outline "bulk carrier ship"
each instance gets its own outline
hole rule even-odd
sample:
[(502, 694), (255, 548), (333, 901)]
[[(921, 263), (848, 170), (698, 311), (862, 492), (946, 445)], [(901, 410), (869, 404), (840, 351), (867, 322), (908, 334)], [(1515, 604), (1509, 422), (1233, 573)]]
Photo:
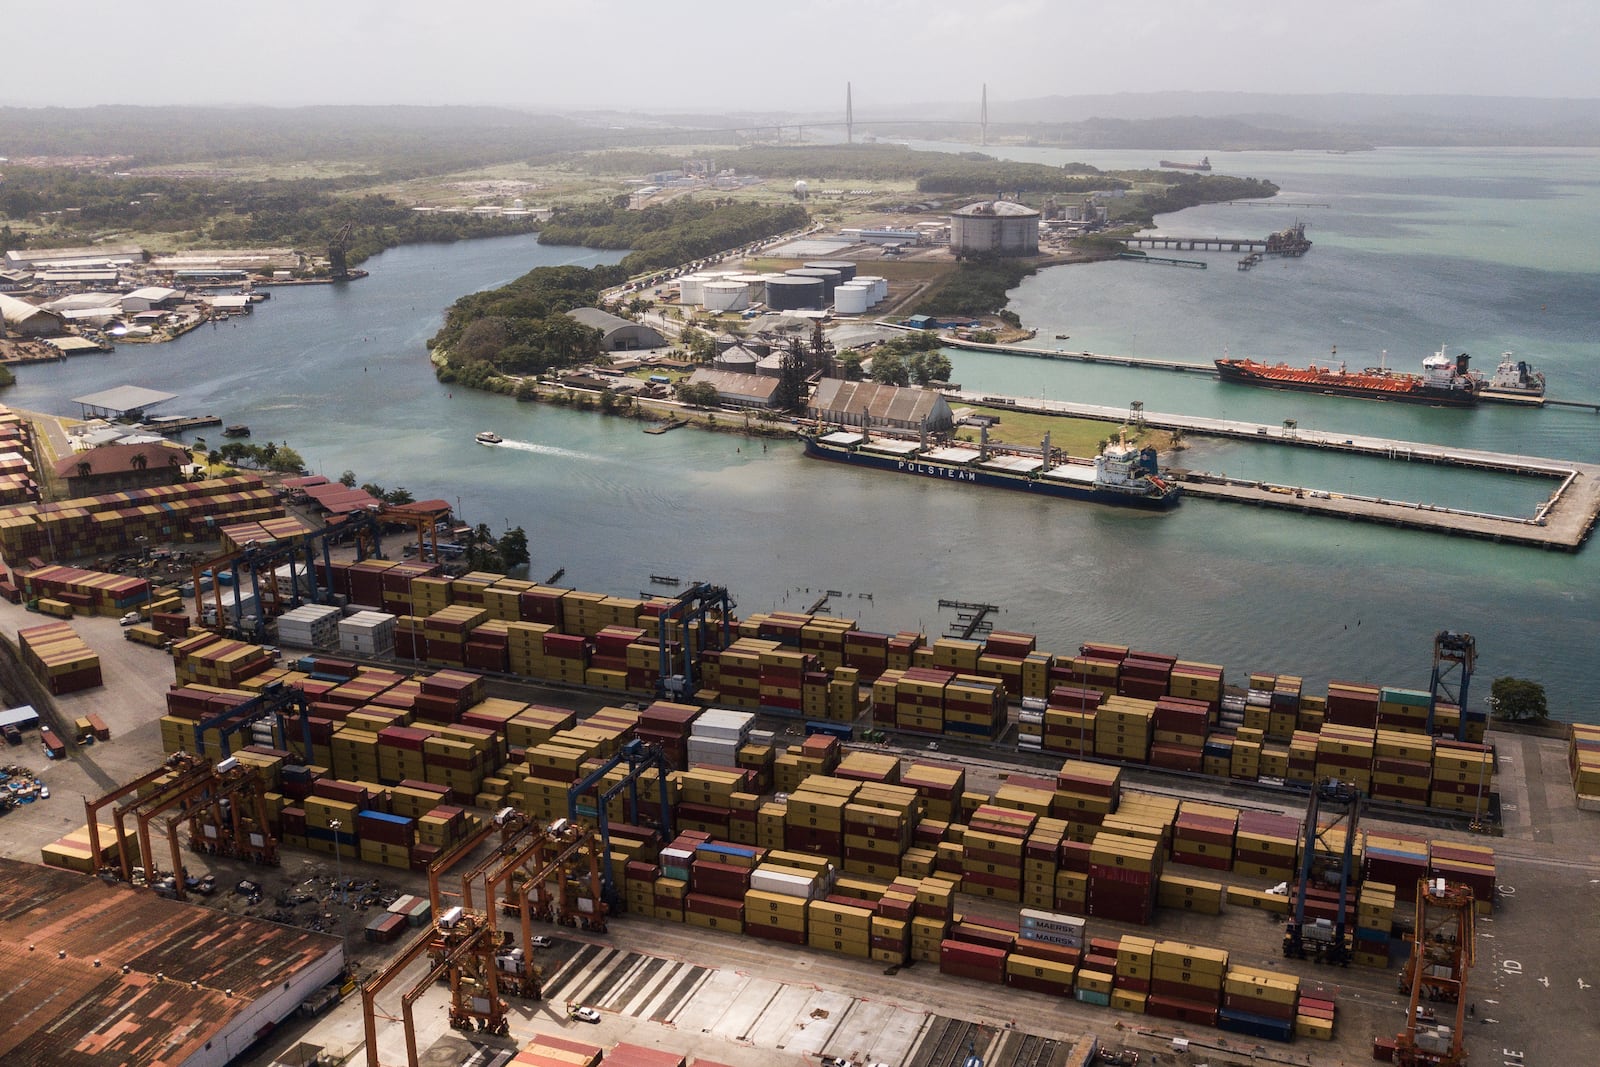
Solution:
[(961, 442), (929, 445), (916, 440), (872, 435), (868, 431), (840, 430), (825, 433), (820, 430), (800, 433), (807, 456), (880, 470), (971, 485), (1010, 489), (1113, 505), (1162, 510), (1175, 506), (1181, 498), (1181, 487), (1160, 472), (1155, 449), (1140, 449), (1120, 441), (1109, 444), (1092, 462), (1072, 459), (1054, 463), (1048, 435), (1037, 452), (996, 450), (989, 447), (985, 428), (978, 448)]
[(1281, 363), (1273, 365), (1246, 359), (1217, 358), (1215, 365), (1221, 381), (1276, 389), (1315, 392), (1330, 395), (1455, 407), (1473, 406), (1478, 402), (1483, 380), (1468, 370), (1469, 356), (1464, 353), (1452, 359), (1442, 349), (1424, 360), (1422, 375), (1396, 371), (1384, 367), (1367, 368), (1359, 372), (1348, 371), (1342, 362), (1336, 367), (1322, 367), (1314, 364), (1300, 368)]

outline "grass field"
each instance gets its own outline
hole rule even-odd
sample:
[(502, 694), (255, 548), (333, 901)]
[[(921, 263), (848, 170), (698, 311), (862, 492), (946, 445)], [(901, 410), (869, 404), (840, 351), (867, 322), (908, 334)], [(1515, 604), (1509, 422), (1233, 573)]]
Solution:
[[(1052, 447), (1059, 448), (1076, 457), (1091, 457), (1099, 453), (1104, 442), (1115, 437), (1122, 428), (1109, 422), (1022, 412), (1000, 407), (974, 406), (973, 412), (999, 418), (1000, 422), (989, 430), (990, 443), (1038, 447), (1046, 434), (1050, 434)], [(1172, 447), (1173, 440), (1169, 432), (1146, 430), (1126, 434), (1130, 442), (1166, 451)], [(980, 435), (976, 429), (962, 428), (956, 437), (976, 443)]]

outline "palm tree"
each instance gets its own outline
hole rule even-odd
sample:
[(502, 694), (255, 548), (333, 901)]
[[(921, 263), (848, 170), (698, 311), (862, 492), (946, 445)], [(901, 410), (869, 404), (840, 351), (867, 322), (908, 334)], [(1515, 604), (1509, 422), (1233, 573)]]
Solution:
[(92, 474), (92, 465), (88, 460), (82, 460), (76, 466), (76, 471), (77, 477), (86, 478)]
[(130, 459), (130, 465), (133, 470), (138, 471), (144, 471), (148, 463), (148, 457), (144, 452), (139, 452), (132, 455)]

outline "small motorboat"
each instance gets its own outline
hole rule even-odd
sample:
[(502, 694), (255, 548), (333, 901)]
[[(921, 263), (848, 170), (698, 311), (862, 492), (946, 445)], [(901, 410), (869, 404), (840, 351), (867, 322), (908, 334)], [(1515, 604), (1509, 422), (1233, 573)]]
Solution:
[(477, 433), (475, 438), (478, 443), (488, 445), (494, 445), (502, 442), (504, 438), (492, 431), (486, 430)]

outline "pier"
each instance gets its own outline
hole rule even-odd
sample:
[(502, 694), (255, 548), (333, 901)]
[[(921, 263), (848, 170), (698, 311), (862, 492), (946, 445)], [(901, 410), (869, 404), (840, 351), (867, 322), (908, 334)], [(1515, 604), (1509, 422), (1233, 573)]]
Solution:
[[(1600, 516), (1600, 465), (1248, 422), (1145, 411), (1144, 424), (1158, 429), (1413, 462), (1421, 462), (1548, 479), (1555, 483), (1552, 493), (1530, 516), (1501, 515), (1303, 487), (1230, 479), (1202, 472), (1181, 472), (1185, 493), (1198, 498), (1252, 505), (1568, 552), (1578, 550), (1590, 536)], [(964, 402), (1115, 423), (1125, 423), (1129, 412), (1121, 407), (958, 392), (950, 398)]]
[(1106, 364), (1127, 367), (1207, 374), (1215, 377), (1216, 369), (1214, 363), (1202, 363), (1065, 350), (1023, 345), (978, 342), (941, 334), (941, 343), (950, 348), (1096, 364)]
[(1183, 267), (1197, 269), (1207, 269), (1207, 263), (1203, 261), (1151, 256), (1141, 252), (1123, 252), (1118, 254), (1117, 258), (1124, 261)]

